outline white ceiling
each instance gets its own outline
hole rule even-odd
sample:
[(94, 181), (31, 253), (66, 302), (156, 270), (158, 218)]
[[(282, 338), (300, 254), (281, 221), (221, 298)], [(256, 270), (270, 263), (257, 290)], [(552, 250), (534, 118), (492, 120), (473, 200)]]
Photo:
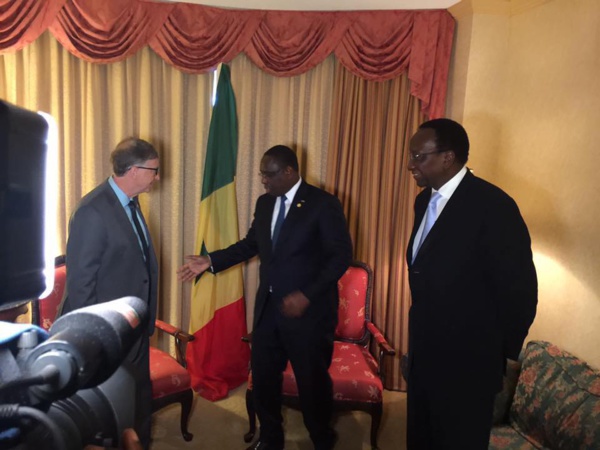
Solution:
[[(185, 2), (225, 8), (248, 9), (279, 10), (303, 10), (307, 11), (348, 10), (391, 10), (414, 9), (445, 9), (459, 2), (461, 0), (299, 0), (185, 0)], [(181, 0), (162, 0), (165, 1), (183, 1)]]

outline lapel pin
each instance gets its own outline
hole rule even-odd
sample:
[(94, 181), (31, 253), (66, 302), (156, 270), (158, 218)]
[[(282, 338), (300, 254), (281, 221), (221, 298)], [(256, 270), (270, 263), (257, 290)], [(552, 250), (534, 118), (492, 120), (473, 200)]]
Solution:
[(296, 204), (297, 208), (303, 207), (302, 206), (305, 201), (306, 200), (301, 200), (300, 202)]

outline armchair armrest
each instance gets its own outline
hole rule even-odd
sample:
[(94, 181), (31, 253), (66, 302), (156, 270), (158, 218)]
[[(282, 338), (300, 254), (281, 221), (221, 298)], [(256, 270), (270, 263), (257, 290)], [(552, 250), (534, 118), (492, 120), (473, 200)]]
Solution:
[(177, 360), (183, 367), (187, 366), (185, 358), (185, 345), (189, 342), (194, 340), (196, 338), (194, 336), (184, 331), (179, 328), (167, 323), (157, 319), (155, 322), (155, 327), (160, 330), (174, 337), (176, 346), (176, 354)]
[(370, 321), (366, 321), (366, 326), (373, 336), (377, 342), (383, 352), (387, 355), (395, 355), (395, 351), (389, 344), (379, 329)]
[(395, 350), (391, 347), (379, 329), (370, 321), (366, 321), (366, 326), (369, 331), (378, 344), (379, 350), (378, 371), (378, 375), (383, 379), (383, 373), (382, 369), (383, 365), (383, 360), (385, 356), (392, 356), (396, 354)]

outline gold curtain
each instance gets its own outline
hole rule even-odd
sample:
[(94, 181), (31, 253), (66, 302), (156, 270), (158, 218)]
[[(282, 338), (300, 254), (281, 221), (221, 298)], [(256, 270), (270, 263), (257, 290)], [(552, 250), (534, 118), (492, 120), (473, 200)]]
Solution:
[(57, 120), (59, 134), (59, 169), (57, 235), (57, 254), (64, 253), (69, 219), (80, 198), (112, 174), (109, 154), (121, 139), (130, 135), (138, 136), (154, 144), (161, 156), (161, 179), (150, 194), (141, 195), (140, 200), (156, 249), (161, 273), (158, 316), (172, 323), (186, 325), (189, 314), (189, 297), (182, 294), (183, 286), (176, 280), (175, 269), (193, 248), (197, 210), (200, 201), (201, 181), (211, 110), (212, 74), (188, 75), (169, 66), (147, 47), (121, 63), (103, 65), (86, 62), (68, 53), (47, 31), (32, 44), (17, 52), (0, 55), (0, 98), (28, 109), (47, 111)]
[[(330, 118), (335, 60), (331, 55), (315, 68), (302, 75), (291, 77), (276, 77), (268, 74), (257, 67), (244, 55), (240, 55), (231, 62), (232, 83), (236, 97), (239, 127), (239, 146), (237, 166), (238, 214), (240, 233), (243, 237), (250, 226), (256, 200), (264, 191), (258, 176), (260, 160), (264, 152), (273, 145), (282, 144), (289, 146), (297, 151), (301, 174), (304, 179), (313, 184), (322, 186), (326, 171), (328, 134)], [(244, 276), (249, 328), (252, 321), (255, 294), (258, 286), (258, 262), (254, 260), (246, 264)]]
[(122, 61), (149, 45), (161, 58), (184, 72), (197, 74), (210, 71), (223, 61), (230, 61), (242, 51), (261, 69), (275, 76), (294, 76), (302, 74), (315, 67), (333, 53), (346, 68), (360, 77), (374, 81), (390, 80), (407, 71), (413, 95), (420, 99), (423, 111), (431, 117), (443, 116), (446, 93), (446, 86), (455, 25), (454, 18), (445, 10), (302, 11), (241, 10), (217, 8), (182, 2), (161, 2), (141, 0), (0, 0), (0, 53), (19, 50), (33, 41), (46, 29), (71, 53), (89, 62), (108, 63)]
[[(383, 82), (364, 81), (351, 74), (332, 56), (307, 73), (293, 77), (274, 77), (262, 71), (243, 54), (231, 61), (232, 79), (237, 102), (239, 123), (239, 146), (237, 170), (237, 190), (240, 232), (243, 236), (250, 225), (255, 202), (263, 190), (256, 176), (262, 155), (267, 148), (278, 143), (290, 145), (298, 151), (302, 175), (308, 182), (323, 186), (342, 200), (355, 246), (355, 257), (371, 265), (375, 273), (373, 319), (400, 354), (405, 353), (409, 296), (404, 256), (412, 223), (412, 203), (417, 191), (413, 179), (405, 173), (407, 140), (422, 120), (418, 100), (409, 94), (410, 86), (406, 76)], [(161, 154), (161, 180), (151, 194), (140, 196), (160, 262), (159, 317), (186, 328), (189, 320), (189, 287), (176, 281), (175, 270), (185, 255), (193, 252), (210, 113), (213, 76), (186, 74), (168, 65), (147, 47), (124, 61), (105, 65), (86, 62), (71, 55), (47, 31), (32, 44), (17, 52), (0, 55), (0, 97), (25, 108), (50, 112), (58, 121), (60, 146), (59, 179), (58, 254), (64, 252), (69, 217), (80, 198), (111, 174), (109, 153), (120, 139), (128, 135), (137, 135), (153, 143)], [(245, 267), (245, 287), (250, 323), (258, 278), (256, 260)], [(386, 370), (388, 388), (401, 388), (398, 357)]]
[[(0, 98), (27, 109), (47, 111), (57, 120), (59, 131), (59, 197), (57, 254), (64, 253), (69, 218), (80, 198), (111, 174), (109, 154), (119, 140), (128, 135), (135, 135), (154, 143), (161, 155), (161, 179), (150, 194), (140, 196), (143, 211), (147, 219), (160, 263), (159, 318), (187, 328), (189, 321), (190, 285), (177, 282), (175, 272), (186, 254), (193, 253), (211, 108), (213, 74), (196, 75), (186, 74), (167, 64), (147, 46), (123, 62), (102, 65), (86, 62), (68, 53), (47, 31), (30, 45), (17, 52), (0, 55)], [(237, 101), (239, 128), (239, 145), (237, 171), (237, 188), (240, 234), (244, 236), (250, 225), (256, 199), (264, 192), (257, 176), (261, 156), (270, 146), (282, 143), (298, 149), (303, 178), (318, 185), (324, 180), (333, 79), (334, 56), (330, 56), (316, 68), (302, 75), (286, 78), (270, 76), (259, 69), (241, 54), (231, 62), (232, 82)], [(258, 279), (257, 262), (252, 261), (246, 268), (245, 284), (250, 324)]]
[[(212, 73), (198, 75), (222, 61), (231, 61), (233, 87), (237, 95), (240, 145), (238, 155), (238, 192), (240, 232), (246, 234), (256, 199), (262, 190), (256, 176), (261, 155), (269, 146), (283, 142), (298, 150), (303, 176), (313, 184), (323, 184), (342, 199), (355, 245), (355, 256), (375, 268), (374, 319), (401, 354), (406, 350), (406, 326), (409, 298), (404, 255), (412, 222), (412, 202), (417, 190), (411, 177), (405, 174), (407, 140), (427, 113), (431, 118), (443, 115), (449, 64), (455, 23), (445, 10), (320, 12), (241, 11), (178, 3), (161, 3), (138, 0), (10, 0), (0, 14), (0, 23), (5, 32), (0, 38), (0, 97), (20, 106), (48, 111), (60, 122), (60, 172), (59, 251), (64, 251), (68, 219), (80, 198), (110, 174), (109, 152), (125, 135), (136, 135), (151, 141), (161, 152), (161, 184), (150, 196), (142, 196), (142, 204), (158, 253), (161, 272), (159, 317), (186, 327), (189, 315), (189, 286), (177, 283), (174, 270), (193, 249), (210, 112)], [(256, 261), (246, 266), (246, 291), (248, 310), (252, 310), (257, 278)], [(387, 369), (389, 387), (401, 387), (398, 358)]]
[(406, 389), (400, 371), (400, 356), (407, 351), (408, 325), (408, 312), (410, 305), (410, 293), (405, 256), (413, 221), (413, 202), (418, 190), (411, 176), (406, 172), (409, 140), (424, 119), (418, 101), (410, 93), (410, 83), (405, 75), (386, 82), (376, 82), (360, 79), (338, 64), (336, 68), (327, 170), (326, 188), (341, 199), (354, 245), (355, 258), (370, 265), (374, 272), (372, 319), (397, 351), (395, 359), (385, 367), (386, 387), (390, 389)]

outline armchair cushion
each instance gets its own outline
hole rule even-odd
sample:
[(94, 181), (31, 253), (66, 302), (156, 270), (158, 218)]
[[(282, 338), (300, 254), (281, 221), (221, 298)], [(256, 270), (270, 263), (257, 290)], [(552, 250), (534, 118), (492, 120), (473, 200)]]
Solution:
[(190, 376), (186, 369), (179, 364), (175, 358), (164, 352), (154, 347), (150, 347), (150, 371), (152, 382), (152, 393), (153, 399), (165, 397), (164, 396), (189, 389), (191, 384)]
[(58, 264), (55, 268), (54, 286), (52, 291), (46, 298), (34, 301), (33, 312), (34, 317), (33, 321), (43, 328), (48, 331), (58, 316), (58, 311), (60, 307), (66, 286), (66, 266), (63, 259), (63, 262)]
[[(377, 435), (383, 411), (383, 383), (380, 377), (379, 368), (385, 356), (395, 355), (395, 351), (387, 342), (384, 336), (370, 320), (370, 306), (372, 286), (372, 271), (366, 264), (354, 261), (338, 282), (339, 301), (338, 312), (338, 325), (336, 329), (332, 359), (329, 371), (333, 384), (334, 410), (361, 410), (371, 414), (371, 430), (370, 437), (372, 449), (377, 449)], [(282, 391), (283, 403), (296, 407), (300, 406), (295, 376), (289, 361), (283, 373)], [(249, 419), (250, 431), (244, 435), (245, 442), (250, 442), (255, 435), (256, 424), (252, 392), (252, 372), (249, 373), (246, 403)], [(375, 358), (369, 351), (371, 344), (377, 342), (379, 359)], [(243, 340), (249, 342), (249, 337), (244, 335)]]
[(330, 371), (336, 374), (332, 377), (334, 381), (334, 397), (336, 400), (349, 401), (355, 401), (369, 403), (382, 401), (383, 385), (380, 377), (377, 376), (378, 370), (377, 362), (367, 349), (358, 345), (348, 344), (341, 342), (334, 342), (334, 349), (332, 363), (330, 367)]
[(370, 295), (368, 281), (368, 275), (363, 268), (350, 266), (338, 282), (338, 293), (339, 297), (338, 316), (338, 323), (335, 333), (336, 339), (362, 340), (365, 335), (365, 300)]
[[(332, 362), (329, 370), (333, 382), (334, 400), (339, 401), (347, 401), (369, 403), (376, 403), (382, 401), (383, 386), (380, 378), (377, 375), (377, 364), (374, 358), (365, 348), (358, 345), (335, 341)], [(284, 395), (296, 397), (298, 393), (295, 377), (289, 361), (283, 374), (283, 386), (282, 391)]]

